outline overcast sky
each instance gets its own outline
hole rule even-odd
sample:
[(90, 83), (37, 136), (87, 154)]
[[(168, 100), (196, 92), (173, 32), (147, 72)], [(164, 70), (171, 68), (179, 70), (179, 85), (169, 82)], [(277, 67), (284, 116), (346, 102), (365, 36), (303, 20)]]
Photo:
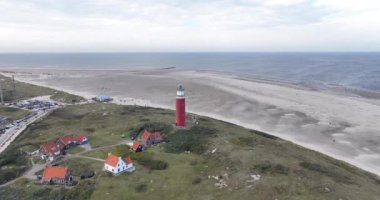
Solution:
[(129, 52), (144, 51), (380, 51), (380, 0), (106, 0), (0, 0), (0, 52), (64, 52), (125, 51)]

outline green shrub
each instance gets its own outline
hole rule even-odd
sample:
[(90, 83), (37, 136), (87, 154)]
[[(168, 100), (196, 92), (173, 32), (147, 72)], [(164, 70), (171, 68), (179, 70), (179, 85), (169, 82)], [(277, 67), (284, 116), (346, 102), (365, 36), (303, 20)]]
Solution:
[(81, 181), (79, 184), (74, 187), (70, 189), (65, 192), (65, 199), (76, 200), (82, 200), (89, 199), (93, 192), (95, 188), (95, 182), (92, 180), (84, 180), (86, 181)]
[(278, 139), (276, 136), (270, 135), (266, 133), (254, 130), (250, 130), (250, 132), (261, 136), (266, 138), (275, 140)]
[(168, 167), (168, 163), (166, 161), (151, 159), (153, 158), (144, 157), (137, 160), (139, 164), (143, 165), (145, 167), (149, 168), (151, 170), (164, 170)]
[(49, 195), (51, 191), (51, 189), (47, 187), (43, 187), (43, 188), (33, 191), (33, 194), (32, 192), (33, 199), (38, 199), (42, 197), (46, 197), (49, 196)]
[(7, 151), (2, 153), (0, 156), (0, 166), (11, 165), (21, 166), (22, 165), (27, 165), (28, 161), (28, 160), (25, 156), (25, 154), (18, 150), (16, 149), (21, 147), (18, 147), (12, 146), (12, 147), (7, 150)]
[(23, 186), (29, 183), (29, 180), (26, 178), (22, 178), (16, 181), (16, 183), (17, 185), (22, 186)]
[(84, 128), (83, 130), (91, 133), (95, 132), (95, 128)]
[(329, 167), (329, 168), (316, 163), (312, 163), (304, 161), (300, 163), (300, 166), (311, 171), (326, 175), (326, 176), (330, 177), (337, 182), (352, 184), (354, 184), (353, 180), (350, 177), (342, 175), (331, 167)]
[(276, 164), (273, 169), (273, 172), (280, 174), (284, 174), (285, 175), (289, 174), (289, 168), (284, 166), (280, 164)]
[(190, 165), (194, 166), (198, 164), (198, 161), (196, 160), (192, 160), (190, 163)]
[(230, 142), (233, 144), (237, 145), (241, 145), (241, 142), (239, 138), (234, 138), (230, 139)]
[(192, 182), (193, 186), (194, 185), (198, 184), (202, 182), (202, 179), (200, 177), (196, 177)]
[(253, 166), (251, 169), (253, 171), (264, 174), (268, 173), (273, 174), (279, 174), (288, 175), (290, 170), (289, 171), (289, 167), (284, 166), (280, 164), (273, 164), (268, 161), (264, 161), (264, 162)]
[(142, 193), (147, 191), (147, 185), (145, 184), (139, 184), (135, 187), (135, 191), (139, 193)]
[(256, 143), (256, 140), (254, 138), (250, 137), (241, 137), (239, 138), (240, 140), (241, 144), (247, 146), (254, 147)]
[(215, 135), (215, 131), (216, 130), (203, 127), (193, 127), (189, 129), (178, 130), (174, 133), (169, 135), (165, 138), (166, 143), (164, 146), (166, 152), (173, 153), (180, 153), (185, 151), (189, 151), (194, 152), (200, 154), (204, 152), (208, 148), (207, 145), (208, 138), (209, 138)]

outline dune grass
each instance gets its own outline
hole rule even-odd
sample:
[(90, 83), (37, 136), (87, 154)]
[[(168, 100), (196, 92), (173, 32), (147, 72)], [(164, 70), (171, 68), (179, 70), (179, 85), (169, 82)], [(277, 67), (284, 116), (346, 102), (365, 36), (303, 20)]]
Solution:
[(24, 117), (31, 113), (30, 111), (22, 109), (12, 107), (2, 106), (0, 104), (0, 116), (6, 117), (8, 122), (10, 122)]
[(74, 146), (76, 147), (72, 147), (69, 149), (65, 151), (70, 154), (75, 154), (81, 152), (85, 150), (84, 148), (79, 146)]
[[(84, 169), (94, 170), (98, 173), (92, 180), (73, 187), (84, 188), (89, 188), (90, 193), (78, 194), (84, 198), (99, 199), (229, 199), (370, 199), (376, 199), (380, 194), (380, 183), (375, 176), (343, 162), (331, 158), (314, 151), (306, 149), (294, 144), (266, 134), (209, 118), (196, 116), (200, 123), (188, 129), (178, 129), (171, 127), (173, 120), (173, 112), (168, 110), (131, 106), (123, 106), (112, 104), (95, 103), (91, 104), (70, 106), (56, 111), (42, 121), (31, 126), (14, 142), (13, 147), (37, 146), (42, 143), (68, 133), (85, 133), (93, 147), (100, 147), (117, 143), (132, 130), (141, 130), (147, 127), (159, 129), (163, 127), (164, 142), (147, 150), (148, 159), (158, 160), (167, 163), (167, 167), (160, 170), (152, 169), (150, 163), (144, 163), (140, 158), (145, 156), (136, 157), (132, 156), (136, 164), (136, 171), (131, 174), (124, 174), (114, 177), (101, 172), (103, 162), (82, 158), (71, 159), (60, 164), (67, 166), (72, 169), (76, 176)], [(37, 191), (48, 197), (55, 193), (56, 188), (42, 191), (43, 187), (33, 186), (34, 191), (30, 191), (24, 187), (15, 184), (0, 190), (2, 200), (12, 196), (8, 190), (16, 190), (23, 194), (31, 196)], [(86, 152), (85, 156), (105, 159), (108, 153), (114, 151), (114, 147)], [(250, 175), (260, 175), (260, 180), (254, 181)], [(221, 180), (227, 184), (221, 188), (218, 185)], [(64, 195), (69, 191), (63, 190)]]
[(60, 102), (67, 103), (75, 103), (80, 102), (85, 100), (84, 98), (79, 96), (60, 91), (55, 90), (47, 87), (43, 87), (17, 81), (15, 81), (15, 86), (11, 78), (0, 75), (0, 80), (3, 93), (4, 102), (9, 103), (13, 103), (18, 101), (27, 99), (39, 96), (45, 96), (50, 95), (52, 99)]

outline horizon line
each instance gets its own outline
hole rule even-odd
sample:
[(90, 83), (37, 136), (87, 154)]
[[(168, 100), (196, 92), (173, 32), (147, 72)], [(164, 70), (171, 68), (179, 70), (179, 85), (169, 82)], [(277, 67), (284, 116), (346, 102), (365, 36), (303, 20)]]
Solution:
[(150, 54), (171, 53), (180, 53), (178, 54), (184, 53), (182, 54), (191, 53), (380, 53), (380, 51), (93, 51), (95, 52), (87, 51), (76, 51), (70, 52), (66, 51), (58, 52), (48, 52), (43, 51), (39, 52), (0, 52), (0, 54), (4, 54), (2, 55), (9, 54), (130, 54), (141, 54), (145, 53)]

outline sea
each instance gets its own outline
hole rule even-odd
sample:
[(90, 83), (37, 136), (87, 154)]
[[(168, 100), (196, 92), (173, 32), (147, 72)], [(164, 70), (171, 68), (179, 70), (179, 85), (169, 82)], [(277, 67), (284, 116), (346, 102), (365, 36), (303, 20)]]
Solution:
[(250, 76), (263, 79), (283, 81), (316, 85), (335, 85), (366, 90), (380, 92), (380, 52), (335, 53), (331, 52), (307, 53), (240, 53), (236, 52), (232, 53), (223, 52), (225, 53), (201, 52), (203, 53), (33, 53), (11, 54), (0, 54), (0, 69), (35, 68), (41, 69), (84, 70), (128, 70), (159, 69), (174, 68), (188, 70), (205, 70), (226, 73), (230, 73), (242, 76)]

